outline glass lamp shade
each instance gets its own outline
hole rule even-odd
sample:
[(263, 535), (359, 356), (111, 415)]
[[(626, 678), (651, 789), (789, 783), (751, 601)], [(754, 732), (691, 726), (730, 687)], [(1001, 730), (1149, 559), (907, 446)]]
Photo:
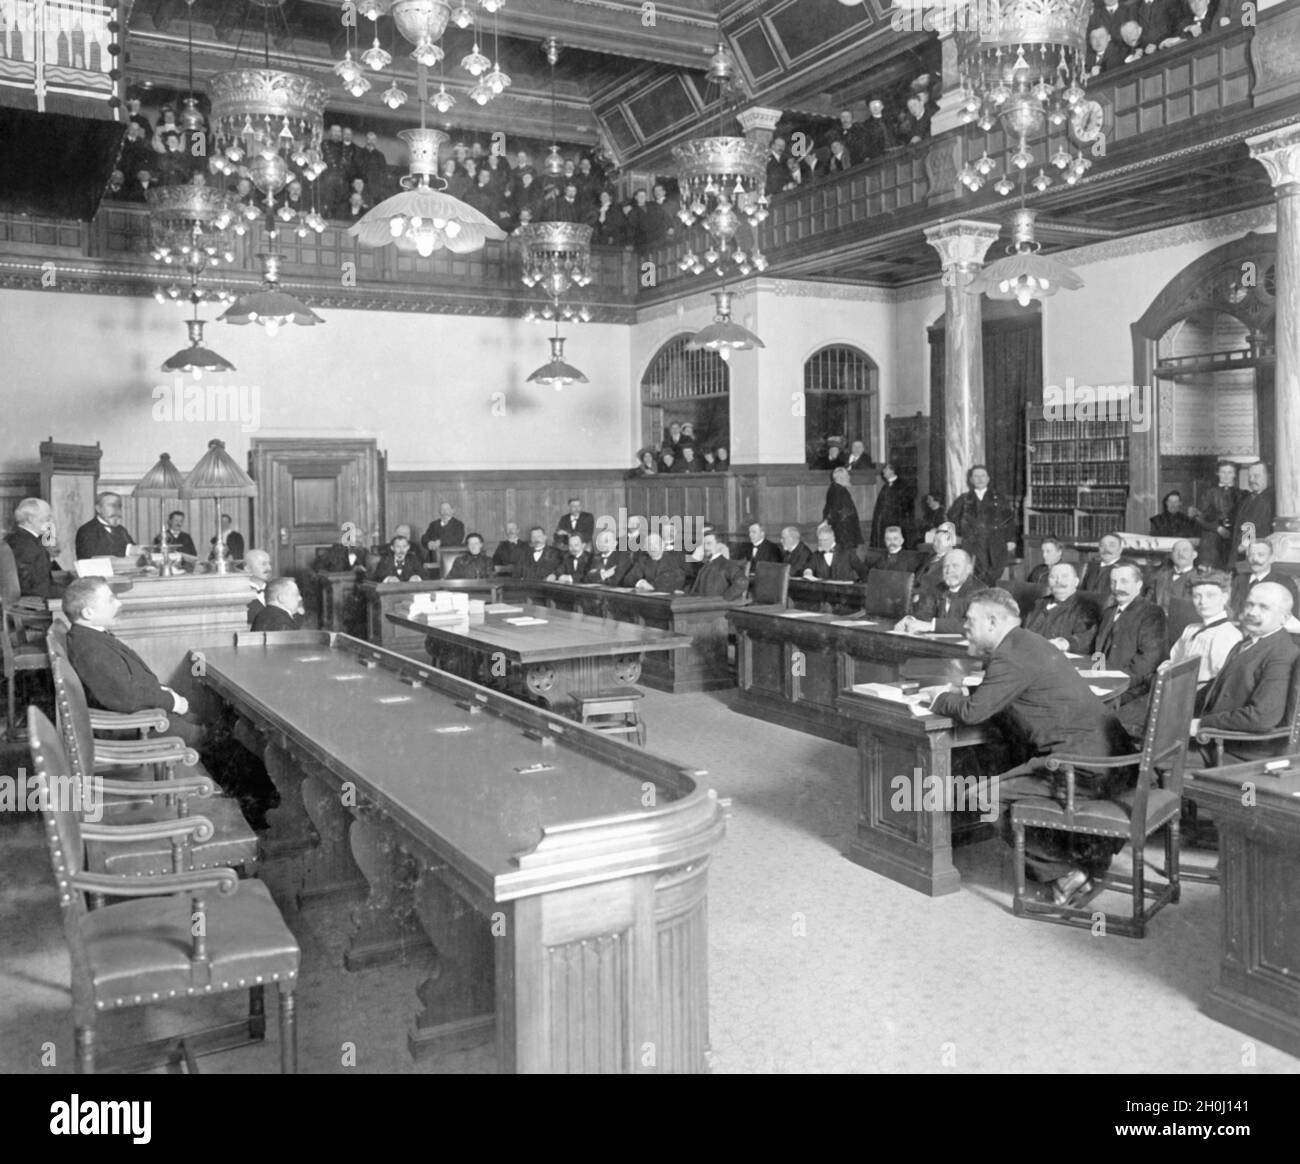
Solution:
[(181, 499), (255, 497), (259, 494), (257, 485), (226, 452), (224, 441), (213, 439), (208, 442), (208, 451), (195, 466), (185, 480), (180, 493)]
[(192, 372), (196, 379), (200, 378), (203, 372), (220, 372), (235, 371), (235, 366), (215, 352), (202, 346), (204, 321), (194, 319), (186, 322), (190, 338), (190, 344), (169, 357), (161, 367), (162, 372), (173, 373)]
[(178, 498), (185, 479), (171, 461), (170, 455), (164, 451), (154, 466), (145, 473), (133, 489), (132, 496), (146, 498), (167, 499)]
[(482, 249), (487, 239), (502, 240), (507, 236), (504, 231), (479, 211), (449, 195), (422, 184), (391, 197), (373, 208), (349, 229), (348, 234), (358, 238), (362, 245), (376, 247), (391, 244), (404, 251), (415, 251), (425, 257), (443, 248), (455, 253), (466, 253)]
[(259, 323), (265, 326), (272, 335), (279, 326), (292, 323), (302, 326), (311, 326), (326, 322), (308, 307), (291, 295), (275, 287), (265, 287), (258, 291), (239, 296), (219, 318), (225, 322), (237, 325)]
[(578, 369), (564, 361), (564, 347), (565, 337), (556, 335), (549, 340), (551, 348), (551, 361), (537, 369), (527, 377), (527, 382), (545, 384), (549, 385), (558, 390), (571, 383), (589, 383), (588, 377)]
[(1032, 251), (1020, 251), (987, 265), (971, 281), (967, 288), (974, 293), (982, 292), (994, 299), (1015, 299), (1023, 306), (1027, 306), (1032, 300), (1045, 298), (1062, 289), (1073, 290), (1083, 287), (1083, 280), (1069, 267), (1059, 261)]
[(724, 290), (712, 292), (716, 305), (716, 314), (713, 322), (695, 334), (687, 345), (687, 350), (699, 350), (704, 349), (716, 351), (724, 360), (728, 360), (732, 351), (766, 347), (764, 342), (754, 333), (731, 320), (731, 307), (732, 293)]

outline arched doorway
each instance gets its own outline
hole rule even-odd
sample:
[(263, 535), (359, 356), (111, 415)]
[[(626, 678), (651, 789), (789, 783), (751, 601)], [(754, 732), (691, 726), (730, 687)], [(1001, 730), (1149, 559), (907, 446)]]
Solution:
[[(804, 429), (806, 464), (814, 468), (825, 454), (828, 439), (835, 438), (842, 442), (863, 441), (870, 459), (878, 447), (879, 406), (878, 401), (878, 366), (866, 353), (851, 345), (837, 344), (824, 347), (813, 353), (804, 363)], [(850, 444), (841, 443), (841, 449), (846, 453)]]
[(674, 423), (693, 425), (697, 460), (702, 460), (703, 451), (730, 445), (729, 366), (712, 350), (687, 350), (693, 334), (688, 332), (669, 339), (652, 358), (641, 381), (642, 421), (642, 447), (659, 451), (669, 426)]

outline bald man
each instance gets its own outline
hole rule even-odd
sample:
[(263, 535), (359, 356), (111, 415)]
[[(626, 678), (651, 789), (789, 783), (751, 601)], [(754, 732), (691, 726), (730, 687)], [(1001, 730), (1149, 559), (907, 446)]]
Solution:
[(925, 592), (918, 602), (915, 615), (908, 615), (897, 623), (895, 629), (912, 633), (961, 633), (968, 605), (975, 596), (987, 589), (975, 576), (973, 557), (966, 550), (954, 549), (946, 554), (942, 568), (943, 584), (938, 590)]

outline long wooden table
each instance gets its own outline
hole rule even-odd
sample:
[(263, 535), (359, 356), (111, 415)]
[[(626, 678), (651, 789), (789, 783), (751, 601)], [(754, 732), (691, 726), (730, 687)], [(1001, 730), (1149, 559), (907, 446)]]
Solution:
[(398, 651), (423, 650), (424, 634), (408, 630), (388, 620), (386, 615), (409, 607), (412, 594), (443, 591), (465, 593), (473, 599), (495, 603), (501, 600), (506, 579), (487, 580), (413, 580), (408, 582), (388, 583), (367, 581), (360, 584), (358, 589), (366, 608), (368, 637), (370, 642)]
[(724, 829), (720, 805), (693, 772), (536, 708), (358, 640), (322, 631), (240, 637), (242, 645), (206, 651), (204, 682), (244, 720), (242, 735), (258, 745), (283, 799), (271, 816), (274, 837), (319, 839), (306, 859), (304, 893), (309, 900), (355, 885), (366, 889), (347, 956), (353, 968), (434, 946), (438, 962), (419, 994), (424, 1005), (408, 1037), (412, 1053), (496, 1037), (500, 1070), (527, 1072), (696, 1072), (704, 1070), (707, 1045), (707, 868)]
[(856, 684), (896, 680), (902, 663), (917, 658), (967, 659), (966, 648), (960, 636), (891, 634), (889, 621), (850, 620), (838, 615), (786, 611), (769, 605), (730, 609), (726, 616), (737, 636), (738, 711), (847, 744), (856, 742), (855, 725), (840, 715), (836, 702), (839, 691)]
[(1300, 1057), (1300, 899), (1296, 891), (1300, 883), (1300, 753), (1286, 758), (1290, 767), (1275, 774), (1266, 771), (1267, 760), (1189, 772), (1184, 793), (1214, 817), (1219, 831), (1219, 868), (1222, 897), (1222, 954), (1219, 981), (1202, 1006), (1205, 1014)]
[(507, 595), (518, 594), (537, 604), (688, 636), (691, 640), (689, 649), (649, 654), (644, 661), (641, 682), (653, 688), (676, 694), (733, 688), (736, 682), (727, 658), (727, 612), (736, 605), (723, 599), (654, 592), (639, 592), (633, 589), (597, 585), (511, 581), (507, 587)]
[(503, 622), (472, 622), (462, 630), (430, 624), (421, 618), (391, 612), (387, 617), (401, 627), (423, 633), (430, 657), (436, 667), (555, 709), (568, 710), (573, 694), (589, 694), (613, 686), (637, 683), (641, 677), (643, 656), (649, 652), (687, 650), (692, 645), (688, 637), (652, 628), (525, 604), (521, 616), (544, 620), (540, 625), (518, 626)]

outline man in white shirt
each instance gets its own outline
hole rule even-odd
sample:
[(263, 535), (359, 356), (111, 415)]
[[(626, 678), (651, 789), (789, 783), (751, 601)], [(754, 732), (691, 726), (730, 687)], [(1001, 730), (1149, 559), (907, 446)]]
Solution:
[(1242, 633), (1229, 619), (1227, 608), (1230, 584), (1226, 574), (1215, 572), (1196, 577), (1191, 588), (1191, 600), (1201, 621), (1186, 627), (1170, 651), (1170, 663), (1177, 664), (1193, 657), (1199, 657), (1198, 688), (1203, 687), (1218, 675), (1230, 651), (1242, 638)]

